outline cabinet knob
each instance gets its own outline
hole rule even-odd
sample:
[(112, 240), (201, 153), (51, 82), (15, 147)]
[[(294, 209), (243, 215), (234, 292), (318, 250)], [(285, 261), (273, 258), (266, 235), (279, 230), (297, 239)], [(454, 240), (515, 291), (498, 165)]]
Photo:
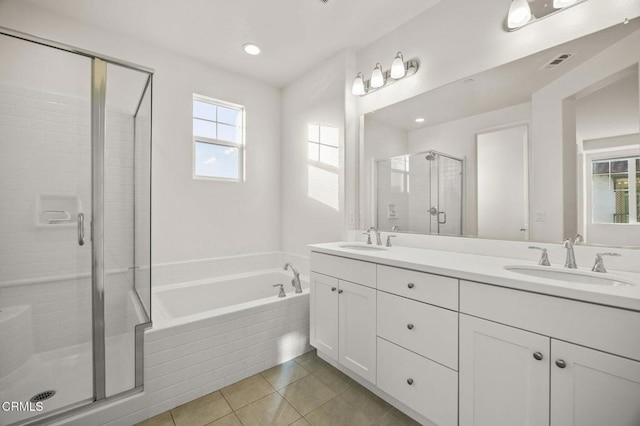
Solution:
[(331, 291), (334, 292), (338, 289), (335, 287), (331, 287)]
[(543, 359), (543, 354), (540, 352), (535, 352), (533, 355), (534, 359), (535, 359), (539, 361)]
[(407, 328), (410, 330), (412, 330), (414, 327), (414, 325), (412, 324), (407, 324)]
[(407, 286), (409, 289), (413, 289), (414, 287), (414, 283), (408, 283)]
[(339, 295), (340, 294), (343, 293), (343, 290), (338, 290)]
[(563, 369), (564, 368), (566, 367), (566, 362), (563, 360), (561, 359), (559, 359), (555, 361), (556, 366)]
[(408, 380), (407, 378), (407, 383), (408, 385), (412, 385), (414, 382), (415, 381), (411, 378), (409, 378)]

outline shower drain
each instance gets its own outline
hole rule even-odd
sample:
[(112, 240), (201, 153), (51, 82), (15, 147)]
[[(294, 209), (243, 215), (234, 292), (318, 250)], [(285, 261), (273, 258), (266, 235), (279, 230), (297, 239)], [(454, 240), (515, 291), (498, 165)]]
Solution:
[(30, 399), (30, 402), (34, 403), (46, 400), (54, 396), (56, 392), (55, 390), (49, 390), (42, 392), (35, 395)]

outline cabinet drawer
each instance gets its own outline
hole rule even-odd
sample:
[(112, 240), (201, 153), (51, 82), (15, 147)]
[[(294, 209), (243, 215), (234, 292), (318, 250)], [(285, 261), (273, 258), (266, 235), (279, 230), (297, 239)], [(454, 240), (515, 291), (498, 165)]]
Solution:
[(640, 313), (583, 302), (466, 281), (460, 281), (460, 311), (478, 317), (509, 325), (544, 335), (637, 360), (640, 360)]
[(452, 311), (382, 292), (378, 291), (377, 327), (379, 336), (394, 343), (451, 368), (457, 371), (458, 359), (458, 314)]
[(373, 288), (376, 288), (376, 265), (372, 263), (336, 256), (315, 252), (312, 252), (310, 259), (311, 271), (334, 277)]
[(378, 289), (420, 301), (440, 306), (454, 310), (458, 310), (458, 279), (398, 268), (377, 265), (377, 279)]
[(457, 387), (458, 379), (456, 372), (378, 337), (377, 344), (378, 355), (377, 366), (378, 380), (377, 385), (382, 390), (440, 426), (457, 425), (457, 403), (458, 391)]

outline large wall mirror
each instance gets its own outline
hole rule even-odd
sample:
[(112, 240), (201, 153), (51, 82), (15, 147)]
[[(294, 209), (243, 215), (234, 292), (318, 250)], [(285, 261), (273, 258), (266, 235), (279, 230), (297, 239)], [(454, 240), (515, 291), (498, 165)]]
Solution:
[(464, 236), (512, 240), (557, 241), (577, 233), (583, 234), (587, 243), (617, 246), (640, 246), (640, 105), (638, 64), (640, 60), (640, 17), (447, 85), (365, 115), (363, 119), (361, 161), (361, 199), (363, 203), (364, 226), (377, 226), (381, 231)]

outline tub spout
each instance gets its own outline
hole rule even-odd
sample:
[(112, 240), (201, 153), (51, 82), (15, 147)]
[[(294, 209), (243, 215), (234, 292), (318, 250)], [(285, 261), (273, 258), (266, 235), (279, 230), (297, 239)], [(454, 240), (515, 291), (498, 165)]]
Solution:
[(284, 266), (283, 268), (285, 271), (289, 269), (293, 272), (293, 276), (292, 285), (295, 289), (295, 293), (302, 293), (302, 291), (300, 279), (299, 274), (292, 264), (287, 262)]

